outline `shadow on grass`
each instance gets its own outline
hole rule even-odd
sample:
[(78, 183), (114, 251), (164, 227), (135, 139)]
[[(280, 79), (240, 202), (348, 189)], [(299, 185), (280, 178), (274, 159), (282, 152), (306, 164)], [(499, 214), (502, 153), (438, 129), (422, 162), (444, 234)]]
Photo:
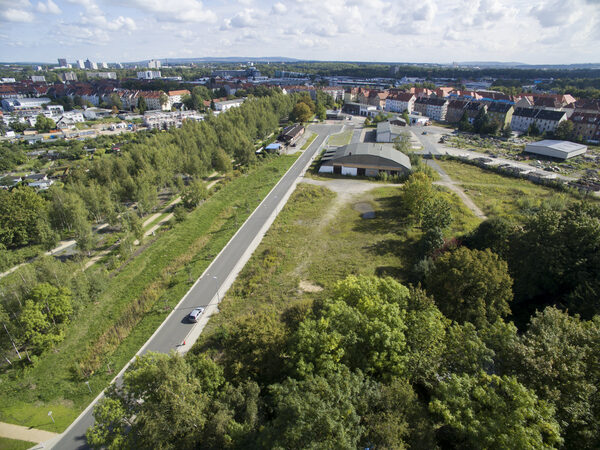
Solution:
[(374, 200), (381, 206), (375, 212), (375, 218), (371, 218), (367, 220), (361, 220), (354, 226), (354, 231), (361, 233), (380, 234), (391, 233), (403, 233), (407, 227), (408, 221), (407, 217), (401, 205), (400, 196), (393, 196), (389, 197), (377, 198)]

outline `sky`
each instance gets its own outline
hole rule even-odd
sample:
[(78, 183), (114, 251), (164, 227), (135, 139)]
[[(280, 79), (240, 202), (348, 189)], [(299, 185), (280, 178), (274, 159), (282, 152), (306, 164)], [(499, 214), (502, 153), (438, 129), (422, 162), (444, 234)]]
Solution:
[(279, 56), (316, 60), (452, 63), (456, 61), (506, 61), (536, 64), (600, 63), (600, 0), (298, 0), (294, 1), (240, 0), (0, 0), (0, 61), (28, 61), (56, 63), (56, 58), (65, 58), (70, 62), (81, 59), (103, 62), (129, 62), (155, 58), (240, 56), (251, 57)]

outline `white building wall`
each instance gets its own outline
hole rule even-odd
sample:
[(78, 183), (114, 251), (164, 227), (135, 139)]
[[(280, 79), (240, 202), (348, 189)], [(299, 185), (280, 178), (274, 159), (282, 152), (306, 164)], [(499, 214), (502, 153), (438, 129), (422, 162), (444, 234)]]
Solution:
[(341, 174), (344, 175), (357, 176), (357, 168), (350, 167), (346, 167), (342, 166), (341, 170)]

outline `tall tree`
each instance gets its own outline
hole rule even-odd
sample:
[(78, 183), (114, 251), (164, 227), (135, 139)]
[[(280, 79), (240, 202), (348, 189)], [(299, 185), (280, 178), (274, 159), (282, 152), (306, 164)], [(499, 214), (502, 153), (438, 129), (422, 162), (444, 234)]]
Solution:
[(445, 316), (460, 323), (470, 322), (479, 327), (484, 327), (509, 314), (510, 310), (509, 304), (513, 297), (512, 290), (512, 280), (508, 272), (507, 264), (488, 249), (483, 251), (473, 250), (462, 247), (457, 250), (445, 253), (436, 260), (434, 266), (427, 276), (425, 282), (427, 292), (433, 296), (438, 306)]
[(537, 399), (536, 394), (522, 385), (513, 377), (500, 377), (482, 372), (476, 376), (454, 376), (440, 384), (436, 390), (430, 404), (430, 409), (448, 428), (449, 439), (453, 446), (465, 448), (553, 448), (562, 445), (559, 426), (554, 417), (554, 409), (545, 402)]

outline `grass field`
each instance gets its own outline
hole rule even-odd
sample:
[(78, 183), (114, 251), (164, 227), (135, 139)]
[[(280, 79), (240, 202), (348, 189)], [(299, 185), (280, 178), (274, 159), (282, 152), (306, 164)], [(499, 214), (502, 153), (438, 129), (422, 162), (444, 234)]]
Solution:
[(302, 150), (306, 150), (312, 143), (316, 138), (317, 136), (317, 134), (313, 133), (311, 135), (302, 146), (301, 149)]
[(527, 180), (505, 176), (485, 170), (475, 166), (451, 160), (438, 160), (437, 162), (448, 175), (455, 181), (461, 184), (467, 195), (471, 197), (474, 202), (488, 217), (499, 216), (522, 216), (532, 209), (538, 207), (542, 204), (561, 206), (577, 201), (578, 197), (566, 192), (560, 192), (555, 189), (536, 184)]
[(0, 437), (0, 450), (25, 450), (32, 447), (36, 444), (32, 442), (11, 439)]
[(330, 136), (328, 140), (327, 144), (331, 146), (343, 146), (349, 144), (351, 140), (353, 133), (353, 129), (349, 129), (341, 133), (335, 134)]
[[(188, 216), (186, 220), (160, 235), (143, 253), (128, 264), (111, 280), (109, 285), (96, 303), (87, 305), (72, 321), (65, 339), (57, 348), (42, 355), (33, 367), (9, 370), (1, 375), (0, 420), (57, 432), (64, 430), (88, 403), (103, 389), (118, 370), (123, 367), (154, 331), (189, 288), (192, 282), (202, 273), (247, 217), (296, 159), (297, 155), (274, 158), (252, 170), (248, 174), (234, 179)], [(57, 424), (52, 424), (47, 415), (51, 409)], [(93, 393), (89, 392), (84, 380), (88, 380)], [(131, 313), (132, 305), (138, 308), (136, 315)], [(81, 377), (82, 372), (91, 373), (85, 378)]]
[[(399, 205), (399, 187), (378, 187), (367, 192), (349, 197), (345, 194), (337, 194), (323, 187), (300, 183), (296, 190), (222, 302), (219, 307), (220, 313), (211, 319), (198, 346), (209, 341), (211, 335), (236, 318), (246, 314), (272, 308), (279, 313), (295, 303), (321, 295), (336, 282), (351, 274), (376, 275), (390, 275), (403, 282), (418, 258), (416, 248), (421, 232), (417, 229), (403, 225), (403, 219)], [(452, 198), (453, 214), (456, 219), (452, 233), (476, 226), (480, 221), (471, 214), (454, 194), (448, 194)], [(375, 211), (375, 219), (363, 219), (359, 210), (367, 205)]]

